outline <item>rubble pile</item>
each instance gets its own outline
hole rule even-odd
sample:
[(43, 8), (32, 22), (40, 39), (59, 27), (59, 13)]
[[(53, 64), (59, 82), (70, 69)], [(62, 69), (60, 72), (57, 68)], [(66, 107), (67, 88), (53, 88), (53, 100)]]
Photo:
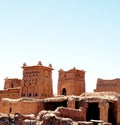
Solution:
[[(70, 118), (67, 118), (61, 117), (60, 113), (55, 111), (48, 111), (42, 110), (44, 111), (39, 112), (37, 116), (31, 115), (33, 114), (29, 115), (26, 115), (18, 113), (17, 113), (13, 115), (14, 114), (2, 115), (4, 114), (0, 115), (0, 125), (94, 125), (94, 121), (88, 121), (90, 122), (84, 121), (74, 121)], [(103, 121), (102, 125), (111, 125), (111, 123), (104, 123)]]

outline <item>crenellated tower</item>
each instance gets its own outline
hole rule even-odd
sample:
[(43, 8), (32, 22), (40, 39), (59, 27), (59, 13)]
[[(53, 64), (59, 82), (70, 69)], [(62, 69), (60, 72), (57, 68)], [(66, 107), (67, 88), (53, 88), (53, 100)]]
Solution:
[(85, 93), (85, 71), (76, 69), (77, 68), (74, 68), (68, 71), (65, 71), (61, 69), (59, 71), (58, 87), (58, 95), (79, 95), (83, 93), (84, 91)]

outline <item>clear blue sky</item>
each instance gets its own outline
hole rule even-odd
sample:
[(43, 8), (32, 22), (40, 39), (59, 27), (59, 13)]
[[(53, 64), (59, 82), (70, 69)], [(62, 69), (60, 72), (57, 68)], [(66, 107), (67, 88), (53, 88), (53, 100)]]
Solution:
[(29, 65), (33, 65), (37, 64), (40, 59), (42, 61), (43, 65), (48, 66), (51, 62), (54, 69), (53, 74), (54, 91), (56, 92), (58, 79), (58, 70), (61, 68), (65, 70), (68, 70), (74, 67), (80, 69), (84, 69), (86, 72), (86, 91), (92, 91), (96, 86), (97, 78), (109, 79), (120, 78), (120, 0), (18, 0), (1, 0), (0, 3), (0, 88), (3, 89), (4, 77), (13, 78), (22, 78), (22, 72), (21, 65), (25, 62)]

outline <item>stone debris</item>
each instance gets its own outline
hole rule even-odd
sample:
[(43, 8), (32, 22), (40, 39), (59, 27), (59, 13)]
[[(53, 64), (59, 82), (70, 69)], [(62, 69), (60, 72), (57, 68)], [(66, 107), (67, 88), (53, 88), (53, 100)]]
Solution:
[(94, 125), (94, 123), (92, 122), (82, 121), (78, 121), (78, 124), (76, 125)]
[(52, 114), (47, 114), (43, 116), (40, 122), (39, 121), (37, 125), (73, 125), (72, 119), (68, 118), (57, 117), (57, 116), (51, 113)]
[[(94, 122), (96, 121), (75, 121), (71, 119), (73, 118), (65, 117), (67, 118), (62, 117), (59, 111), (61, 109), (56, 109), (56, 111), (46, 111), (44, 110), (38, 113), (38, 115), (36, 116), (32, 114), (30, 115), (26, 115), (18, 113), (14, 114), (15, 115), (11, 114), (6, 115), (4, 114), (0, 114), (0, 125), (94, 125)], [(103, 122), (101, 123), (103, 124), (99, 124), (99, 123), (96, 125), (112, 125), (111, 123)]]
[(32, 120), (26, 119), (23, 121), (23, 125), (36, 125), (37, 121), (36, 120)]

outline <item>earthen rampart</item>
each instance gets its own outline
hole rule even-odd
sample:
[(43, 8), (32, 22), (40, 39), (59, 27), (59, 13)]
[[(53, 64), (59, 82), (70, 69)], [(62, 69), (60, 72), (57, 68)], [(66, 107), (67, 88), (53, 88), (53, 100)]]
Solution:
[(107, 91), (120, 93), (120, 79), (116, 78), (118, 79), (109, 80), (105, 80), (103, 79), (98, 78), (100, 79), (97, 79), (97, 82), (96, 89), (93, 91), (98, 92)]
[(60, 112), (61, 116), (62, 117), (66, 118), (70, 118), (75, 121), (85, 121), (86, 119), (84, 110), (80, 109), (74, 109), (62, 107), (60, 107), (56, 109), (56, 112)]

